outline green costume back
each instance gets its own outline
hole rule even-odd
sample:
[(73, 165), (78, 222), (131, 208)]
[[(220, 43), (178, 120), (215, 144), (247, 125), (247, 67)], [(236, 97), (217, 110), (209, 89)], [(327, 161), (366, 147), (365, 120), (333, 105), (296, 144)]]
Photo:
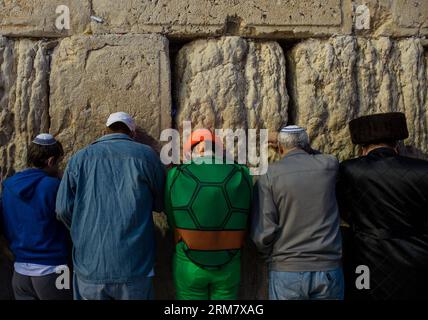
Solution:
[[(200, 299), (237, 299), (239, 288), (241, 267), (240, 254), (251, 205), (252, 183), (247, 167), (236, 164), (199, 164), (194, 163), (184, 164), (169, 171), (166, 186), (166, 201), (165, 206), (170, 226), (175, 229), (177, 243), (173, 271), (177, 299), (181, 300)], [(213, 161), (213, 158), (199, 158)]]
[[(252, 181), (247, 167), (237, 164), (215, 164), (213, 158), (199, 158), (206, 160), (212, 160), (212, 164), (194, 162), (176, 167), (169, 171), (166, 186), (166, 201), (165, 206), (170, 226), (175, 229), (177, 243), (176, 250), (176, 260), (186, 264), (187, 268), (203, 269), (205, 276), (202, 282), (211, 282), (205, 277), (225, 278), (221, 271), (229, 272), (240, 268), (239, 253), (244, 241), (244, 237), (251, 205), (252, 187)], [(180, 280), (176, 283), (185, 283), (179, 273)], [(226, 299), (231, 297), (222, 296)], [(176, 293), (179, 299), (179, 292)]]

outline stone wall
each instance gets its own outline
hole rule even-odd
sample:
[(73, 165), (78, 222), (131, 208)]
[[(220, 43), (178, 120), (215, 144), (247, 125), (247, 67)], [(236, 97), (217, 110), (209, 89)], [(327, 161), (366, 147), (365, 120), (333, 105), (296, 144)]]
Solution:
[(171, 111), (170, 76), (168, 41), (165, 37), (155, 34), (129, 34), (125, 35), (107, 35), (73, 36), (62, 40), (52, 53), (52, 66), (50, 74), (50, 104), (49, 113), (51, 121), (50, 131), (63, 142), (66, 154), (70, 154), (95, 140), (102, 132), (102, 126), (110, 113), (120, 110), (127, 112), (136, 118), (141, 129), (151, 136), (158, 138), (162, 129), (171, 127), (170, 109)]
[[(101, 134), (108, 113), (123, 110), (135, 115), (141, 136), (157, 146), (161, 130), (175, 124), (178, 128), (183, 120), (190, 120), (193, 127), (262, 128), (276, 130), (286, 123), (296, 123), (307, 127), (315, 147), (344, 159), (355, 156), (358, 150), (351, 144), (347, 124), (350, 120), (359, 115), (387, 111), (403, 111), (407, 114), (410, 136), (405, 142), (409, 155), (428, 157), (428, 41), (428, 0), (320, 0), (312, 1), (282, 0), (81, 0), (0, 0), (0, 177), (4, 178), (25, 167), (27, 145), (38, 132), (49, 131), (57, 136), (65, 146), (66, 158)], [(155, 214), (158, 229), (157, 298), (173, 298), (171, 272), (172, 238), (162, 214)], [(251, 299), (266, 297), (266, 270), (249, 242), (244, 251), (243, 277), (241, 297)]]
[(368, 38), (349, 36), (339, 36), (325, 40), (314, 39), (302, 42), (293, 47), (288, 57), (291, 77), (291, 87), (293, 122), (308, 127), (311, 140), (316, 148), (335, 154), (341, 159), (353, 157), (357, 150), (352, 146), (347, 125), (350, 120), (361, 115), (383, 112), (400, 111), (406, 114), (410, 133), (410, 137), (405, 141), (408, 153), (418, 156), (428, 157), (428, 85), (426, 56), (420, 38), (392, 39), (388, 37)]

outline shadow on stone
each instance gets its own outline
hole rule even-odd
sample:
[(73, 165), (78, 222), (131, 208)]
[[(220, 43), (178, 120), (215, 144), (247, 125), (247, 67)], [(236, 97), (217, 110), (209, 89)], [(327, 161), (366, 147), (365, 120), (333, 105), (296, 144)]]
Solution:
[(268, 298), (268, 276), (267, 265), (260, 257), (255, 247), (248, 238), (242, 252), (241, 275), (240, 299), (249, 300), (260, 300)]
[(154, 281), (155, 299), (164, 299), (169, 300), (175, 298), (175, 291), (173, 282), (172, 263), (172, 259), (174, 252), (174, 242), (173, 235), (167, 224), (166, 217), (163, 213), (154, 213), (156, 247), (156, 251), (155, 274)]
[[(175, 290), (173, 281), (172, 260), (175, 246), (172, 231), (168, 228), (165, 214), (154, 213), (154, 219), (156, 227), (156, 243), (157, 247), (156, 252), (155, 276), (154, 281), (155, 295), (156, 299), (167, 299), (165, 300), (175, 299)], [(268, 278), (266, 265), (259, 257), (253, 244), (248, 239), (242, 253), (241, 278), (240, 294), (238, 298), (247, 300), (262, 299), (267, 299), (268, 286), (267, 281)]]
[(404, 146), (400, 145), (399, 147), (399, 151), (401, 155), (410, 157), (414, 158), (425, 159), (423, 160), (428, 160), (428, 154), (423, 152), (422, 150), (412, 145), (406, 145)]
[(137, 127), (136, 131), (136, 135), (134, 139), (134, 140), (140, 143), (145, 144), (151, 147), (159, 154), (161, 149), (161, 145), (158, 140), (157, 140), (148, 134), (147, 131), (140, 127)]
[(13, 289), (12, 291), (12, 286), (13, 264), (12, 258), (3, 240), (1, 238), (0, 243), (0, 296), (0, 300), (14, 300)]

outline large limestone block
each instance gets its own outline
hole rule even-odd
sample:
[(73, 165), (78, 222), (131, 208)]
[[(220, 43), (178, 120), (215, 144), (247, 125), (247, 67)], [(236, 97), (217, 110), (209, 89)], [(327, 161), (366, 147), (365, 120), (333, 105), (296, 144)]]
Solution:
[[(249, 40), (234, 36), (227, 36), (218, 39), (198, 40), (185, 45), (178, 53), (176, 64), (176, 75), (175, 92), (178, 110), (176, 120), (178, 128), (182, 128), (184, 121), (191, 121), (193, 128), (199, 127), (212, 129), (267, 129), (271, 132), (276, 131), (287, 123), (288, 111), (288, 96), (286, 86), (286, 66), (285, 57), (282, 49), (278, 43), (272, 41), (264, 42)], [(278, 158), (274, 148), (270, 147), (268, 157), (271, 161)]]
[(200, 40), (189, 44), (183, 47), (178, 54), (176, 62), (177, 67), (176, 72), (177, 79), (176, 84), (177, 106), (178, 112), (176, 122), (180, 128), (184, 121), (191, 121), (193, 126), (213, 129), (223, 127), (227, 128), (246, 127), (247, 111), (245, 105), (246, 88), (245, 67), (248, 48), (248, 42), (238, 37), (227, 37), (217, 40)]
[(198, 36), (232, 34), (256, 37), (260, 36), (279, 37), (295, 37), (320, 36), (330, 35), (336, 33), (351, 33), (352, 13), (351, 1), (329, 0), (302, 1), (290, 0), (168, 0), (152, 1), (130, 0), (123, 1), (109, 0), (92, 0), (94, 15), (103, 19), (103, 23), (92, 22), (92, 28), (95, 33), (104, 33), (108, 32), (127, 33), (155, 32), (177, 36)]
[(178, 126), (181, 127), (183, 121), (191, 121), (193, 127), (236, 129), (266, 129), (277, 130), (287, 122), (287, 114), (288, 96), (286, 86), (286, 69), (285, 58), (281, 47), (275, 42), (265, 42), (249, 41), (239, 37), (223, 37), (219, 39), (198, 40), (184, 46), (178, 54), (176, 63), (177, 67), (176, 96), (178, 113), (176, 119)]
[(398, 98), (399, 84), (394, 67), (400, 58), (399, 53), (394, 47), (394, 43), (388, 38), (381, 38), (374, 40), (361, 38), (357, 38), (358, 50), (358, 58), (356, 66), (357, 70), (358, 94), (360, 99), (359, 104), (360, 113), (379, 112), (387, 112), (391, 110), (393, 106), (398, 104)]
[[(0, 36), (0, 182), (5, 178), (26, 167), (27, 147), (34, 136), (42, 131), (48, 131), (49, 124), (48, 109), (48, 87), (49, 61), (48, 52), (53, 44), (43, 41), (35, 41), (27, 40), (13, 41)], [(13, 258), (6, 246), (5, 242), (0, 236), (0, 299), (13, 299), (11, 284), (13, 269)]]
[[(186, 45), (179, 51), (176, 62), (176, 88), (177, 114), (176, 121), (178, 128), (182, 126), (183, 121), (191, 121), (193, 128), (202, 127), (212, 129), (220, 128), (227, 129), (267, 129), (276, 131), (287, 122), (288, 112), (288, 96), (286, 86), (286, 60), (282, 49), (277, 42), (261, 42), (246, 40), (239, 37), (223, 37), (219, 39), (197, 40)], [(267, 298), (267, 271), (265, 265), (259, 258), (255, 250), (248, 241), (243, 253), (241, 292), (240, 298), (246, 299)]]
[(355, 19), (357, 22), (361, 18), (365, 19), (362, 15), (368, 13), (369, 19), (369, 27), (365, 26), (359, 30), (357, 24), (355, 30), (358, 35), (390, 36), (397, 37), (420, 36), (428, 35), (428, 1), (424, 0), (354, 0), (355, 13)]
[(409, 148), (408, 152), (421, 156), (428, 151), (427, 122), (428, 113), (426, 97), (428, 82), (426, 75), (426, 62), (424, 58), (424, 51), (420, 40), (411, 38), (393, 42), (390, 38), (382, 37), (375, 40), (362, 38), (358, 38), (357, 42), (358, 46), (357, 72), (358, 98), (358, 115), (383, 112), (398, 111), (406, 113), (410, 136), (406, 143)]
[[(50, 108), (51, 124), (50, 131), (63, 143), (67, 158), (78, 150), (91, 143), (102, 134), (108, 115), (113, 112), (124, 111), (133, 115), (141, 132), (152, 141), (159, 141), (161, 129), (171, 127), (171, 104), (169, 56), (167, 39), (158, 35), (99, 35), (95, 36), (80, 36), (63, 39), (53, 54), (50, 82)], [(156, 214), (155, 219), (158, 250), (158, 258), (156, 268), (156, 297), (161, 298), (173, 298), (173, 287), (171, 275), (173, 240), (167, 226), (165, 217), (161, 214)]]
[(412, 38), (394, 41), (388, 38), (370, 39), (345, 36), (332, 38), (328, 40), (309, 40), (296, 45), (290, 53), (290, 63), (293, 82), (291, 94), (294, 102), (293, 121), (308, 128), (311, 139), (315, 147), (336, 155), (342, 160), (356, 155), (357, 149), (351, 144), (348, 126), (349, 120), (362, 115), (393, 111), (400, 111), (406, 113), (410, 136), (405, 142), (409, 153), (418, 156), (428, 156), (427, 125), (427, 92), (428, 82), (426, 73), (427, 67), (421, 40)]
[(293, 98), (292, 117), (291, 121), (307, 128), (314, 147), (333, 153), (343, 158), (353, 153), (353, 149), (349, 142), (349, 137), (346, 124), (356, 116), (356, 108), (357, 99), (354, 72), (356, 60), (356, 41), (351, 37), (335, 37), (328, 41), (320, 40), (309, 40), (296, 45), (291, 52), (289, 57), (292, 70), (288, 70), (292, 78), (291, 88), (292, 92), (290, 93)]
[(167, 38), (157, 35), (99, 35), (95, 36), (80, 36), (63, 39), (53, 54), (50, 81), (50, 108), (51, 124), (50, 131), (62, 141), (67, 155), (83, 147), (92, 142), (101, 135), (108, 115), (113, 112), (124, 111), (134, 116), (138, 124), (144, 132), (154, 140), (158, 140), (162, 129), (169, 128), (171, 124), (170, 117), (171, 102), (170, 85), (170, 73)]
[(404, 0), (400, 1), (395, 1), (394, 14), (396, 20), (399, 25), (403, 27), (414, 28), (428, 28), (428, 2), (423, 0)]
[[(27, 37), (50, 37), (67, 36), (78, 33), (84, 32), (89, 25), (90, 19), (90, 0), (2, 0), (0, 3), (0, 35)], [(69, 29), (58, 28), (56, 24), (57, 19), (62, 22), (62, 13), (67, 11), (59, 10), (57, 14), (58, 6), (67, 6), (70, 20)]]
[(400, 58), (397, 62), (397, 77), (399, 80), (399, 98), (397, 106), (393, 106), (399, 111), (405, 112), (410, 133), (409, 139), (406, 141), (406, 145), (410, 148), (409, 152), (419, 156), (428, 157), (428, 101), (427, 97), (428, 93), (428, 79), (426, 71), (428, 69), (423, 48), (420, 39), (410, 38), (397, 42), (397, 49), (400, 53)]
[(0, 36), (0, 178), (11, 175), (17, 170), (23, 169), (26, 165), (26, 159), (27, 147), (34, 136), (42, 131), (49, 131), (48, 99), (49, 59), (48, 52), (53, 44), (43, 41), (37, 41), (27, 40), (13, 41)]

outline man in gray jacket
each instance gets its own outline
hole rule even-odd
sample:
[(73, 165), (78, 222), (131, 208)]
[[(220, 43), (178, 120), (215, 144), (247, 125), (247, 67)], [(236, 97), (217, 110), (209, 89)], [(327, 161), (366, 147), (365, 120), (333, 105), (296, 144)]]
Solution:
[(333, 156), (316, 153), (310, 149), (308, 136), (305, 129), (297, 126), (287, 126), (278, 133), (278, 148), (283, 159), (271, 165), (266, 174), (260, 177), (255, 187), (251, 233), (251, 237), (261, 254), (267, 259), (269, 266), (269, 297), (273, 300), (306, 299), (343, 299), (344, 285), (341, 257), (342, 250), (340, 230), (340, 221), (335, 192), (335, 187), (338, 170), (338, 160)]

